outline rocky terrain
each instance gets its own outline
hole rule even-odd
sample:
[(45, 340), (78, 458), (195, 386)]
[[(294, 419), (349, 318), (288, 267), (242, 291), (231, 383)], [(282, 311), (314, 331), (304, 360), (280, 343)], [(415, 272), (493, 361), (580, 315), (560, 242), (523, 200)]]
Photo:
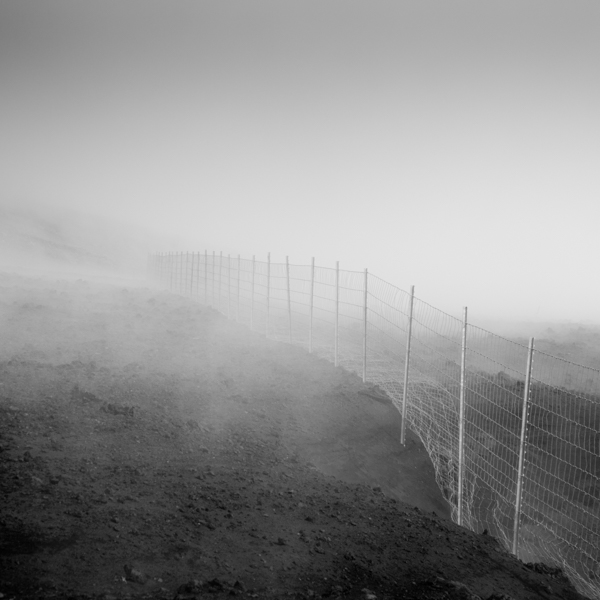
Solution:
[(432, 467), (420, 441), (410, 432), (406, 446), (399, 445), (399, 413), (379, 390), (363, 385), (359, 378), (294, 347), (273, 342), (188, 300), (156, 289), (101, 285), (83, 281), (31, 279), (0, 273), (0, 599), (143, 599), (241, 598), (472, 599), (582, 599), (559, 570), (541, 565), (525, 565), (502, 549), (493, 537), (458, 527), (449, 520), (449, 508), (435, 484)]

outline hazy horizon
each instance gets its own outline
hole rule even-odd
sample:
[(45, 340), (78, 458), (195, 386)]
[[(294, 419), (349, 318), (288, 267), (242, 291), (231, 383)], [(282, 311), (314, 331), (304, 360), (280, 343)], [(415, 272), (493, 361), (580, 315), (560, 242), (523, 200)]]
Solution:
[(307, 264), (314, 255), (319, 265), (369, 271), (406, 290), (415, 284), (417, 297), (454, 315), (468, 305), (472, 320), (600, 322), (597, 306), (600, 284), (593, 269), (598, 251), (596, 224), (600, 177), (597, 166), (600, 153), (600, 81), (598, 77), (600, 5), (592, 2), (415, 2), (301, 1), (208, 2), (139, 0), (98, 2), (6, 0), (0, 6), (0, 73), (3, 83), (0, 148), (3, 170), (0, 205), (20, 204), (74, 208), (155, 232), (172, 245), (155, 250), (221, 251), (264, 260), (270, 250), (273, 261)]

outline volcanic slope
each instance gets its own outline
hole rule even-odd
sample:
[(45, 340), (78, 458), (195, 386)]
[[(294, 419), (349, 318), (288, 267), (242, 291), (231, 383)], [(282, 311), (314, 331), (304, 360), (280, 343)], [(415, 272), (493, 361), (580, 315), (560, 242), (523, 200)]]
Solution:
[(190, 300), (157, 290), (103, 286), (83, 281), (43, 281), (0, 273), (0, 598), (142, 599), (240, 598), (485, 599), (581, 598), (557, 569), (527, 567), (502, 549), (494, 538), (463, 530), (448, 519), (448, 506), (435, 485), (432, 467), (419, 440), (410, 432), (406, 446), (399, 445), (399, 415), (394, 407), (356, 377), (294, 347), (273, 342)]

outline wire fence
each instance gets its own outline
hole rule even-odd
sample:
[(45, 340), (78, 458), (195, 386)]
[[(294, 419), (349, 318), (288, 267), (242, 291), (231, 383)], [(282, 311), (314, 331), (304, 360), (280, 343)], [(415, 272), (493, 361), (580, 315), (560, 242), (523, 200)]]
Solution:
[(150, 274), (174, 293), (190, 296), (271, 339), (297, 345), (350, 371), (381, 388), (401, 411), (403, 427), (408, 426), (421, 438), (434, 464), (437, 482), (450, 505), (454, 521), (475, 531), (487, 531), (525, 562), (541, 562), (563, 569), (583, 594), (600, 598), (600, 372), (535, 350), (533, 338), (528, 347), (467, 323), (466, 308), (462, 320), (447, 314), (370, 273), (345, 270), (305, 265), (252, 260), (207, 253), (163, 253), (150, 256)]

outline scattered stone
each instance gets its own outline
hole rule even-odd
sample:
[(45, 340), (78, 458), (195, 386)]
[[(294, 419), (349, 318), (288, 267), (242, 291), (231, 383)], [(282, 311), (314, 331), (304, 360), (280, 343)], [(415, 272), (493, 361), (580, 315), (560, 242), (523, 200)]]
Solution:
[(105, 403), (101, 408), (102, 411), (115, 415), (134, 416), (134, 407), (127, 405), (120, 405), (109, 403)]
[(126, 564), (123, 568), (124, 568), (126, 580), (129, 581), (140, 584), (144, 584), (147, 580), (148, 576), (141, 571), (137, 569), (131, 565)]
[(178, 594), (190, 594), (197, 593), (202, 591), (202, 581), (194, 579), (186, 583), (179, 586), (177, 590)]

